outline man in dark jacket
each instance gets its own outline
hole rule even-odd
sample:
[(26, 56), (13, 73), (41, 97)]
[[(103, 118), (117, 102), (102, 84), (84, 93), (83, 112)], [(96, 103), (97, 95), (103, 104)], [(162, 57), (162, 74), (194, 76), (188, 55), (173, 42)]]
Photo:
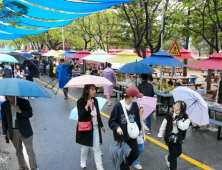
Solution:
[(39, 66), (39, 61), (38, 61), (36, 56), (35, 55), (33, 62), (38, 68)]
[(45, 55), (42, 60), (42, 62), (44, 66), (44, 74), (46, 74), (46, 67), (48, 63), (47, 63)]
[(8, 64), (7, 63), (4, 67), (6, 68), (4, 70), (3, 68), (0, 72), (0, 77), (7, 78), (12, 78), (12, 72), (9, 68)]
[[(150, 83), (148, 83), (148, 75), (146, 74), (141, 74), (141, 82), (142, 82), (138, 87), (138, 88), (140, 92), (141, 93), (145, 96), (152, 97), (154, 96), (154, 89), (152, 84)], [(150, 130), (148, 133), (147, 131), (147, 134), (151, 134), (151, 120), (151, 116), (150, 114), (147, 118), (147, 126)]]
[(24, 143), (29, 159), (30, 166), (32, 170), (37, 170), (36, 156), (35, 155), (33, 147), (33, 133), (31, 125), (29, 119), (33, 116), (32, 109), (29, 102), (25, 99), (17, 98), (17, 105), (16, 102), (16, 97), (14, 96), (7, 96), (7, 101), (2, 104), (1, 107), (2, 124), (3, 136), (5, 139), (9, 138), (12, 142), (15, 148), (19, 166), (19, 170), (23, 170), (27, 169), (27, 167), (22, 150), (22, 143)]

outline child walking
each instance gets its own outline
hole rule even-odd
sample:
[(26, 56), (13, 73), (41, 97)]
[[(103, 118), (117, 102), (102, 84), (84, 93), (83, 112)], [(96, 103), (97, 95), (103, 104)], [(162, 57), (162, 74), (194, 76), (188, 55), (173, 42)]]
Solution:
[(182, 144), (184, 140), (186, 135), (186, 131), (188, 128), (190, 124), (190, 119), (189, 121), (188, 116), (186, 113), (186, 109), (187, 107), (185, 102), (181, 101), (177, 101), (174, 105), (173, 108), (173, 112), (169, 113), (163, 121), (159, 131), (158, 137), (161, 138), (165, 132), (165, 134), (164, 139), (169, 149), (169, 155), (166, 155), (165, 157), (167, 165), (170, 169), (171, 170), (176, 170), (177, 168), (177, 157), (181, 156), (182, 150)]
[(149, 129), (145, 124), (143, 120), (144, 114), (144, 110), (141, 104), (140, 106), (139, 106), (139, 110), (141, 125), (142, 135), (138, 136), (137, 139), (138, 147), (139, 151), (139, 155), (137, 159), (135, 160), (134, 164), (134, 168), (137, 169), (142, 169), (142, 166), (140, 164), (139, 158), (142, 153), (143, 153), (144, 149), (144, 143), (146, 139), (145, 136), (145, 132), (147, 131), (148, 133)]

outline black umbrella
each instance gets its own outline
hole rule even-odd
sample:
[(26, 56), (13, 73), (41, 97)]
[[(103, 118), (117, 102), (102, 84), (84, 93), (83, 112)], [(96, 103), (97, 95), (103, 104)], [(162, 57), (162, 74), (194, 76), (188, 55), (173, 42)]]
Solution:
[(25, 60), (22, 64), (22, 65), (24, 69), (26, 65), (27, 65), (31, 66), (32, 70), (34, 73), (34, 78), (39, 78), (40, 77), (39, 74), (39, 70), (35, 63), (34, 63), (30, 60)]
[(20, 53), (16, 52), (7, 52), (6, 54), (10, 55), (17, 59), (18, 62), (20, 63), (24, 62), (25, 59), (26, 61), (26, 57), (24, 56)]

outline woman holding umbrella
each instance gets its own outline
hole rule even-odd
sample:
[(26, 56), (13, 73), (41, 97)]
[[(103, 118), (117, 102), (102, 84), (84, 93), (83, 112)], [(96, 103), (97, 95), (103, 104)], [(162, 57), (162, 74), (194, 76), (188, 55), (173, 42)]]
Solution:
[[(126, 92), (127, 94), (124, 100), (121, 101), (116, 104), (113, 109), (108, 123), (109, 123), (109, 128), (113, 130), (114, 139), (115, 141), (119, 141), (127, 143), (132, 150), (131, 151), (128, 157), (126, 157), (126, 163), (122, 162), (120, 166), (120, 170), (129, 170), (130, 165), (138, 158), (139, 154), (137, 139), (136, 138), (132, 139), (129, 135), (127, 128), (128, 121), (126, 116), (125, 118), (125, 114), (127, 114), (129, 119), (130, 123), (132, 123), (136, 122), (137, 125), (139, 130), (139, 135), (141, 135), (142, 134), (141, 129), (141, 124), (140, 120), (139, 109), (137, 103), (133, 102), (138, 98), (142, 98), (143, 96), (135, 86), (132, 86), (128, 88), (127, 87)], [(124, 113), (125, 111), (126, 109), (126, 113)]]
[(82, 168), (86, 168), (86, 164), (87, 154), (90, 147), (93, 147), (94, 153), (94, 157), (96, 165), (97, 170), (104, 170), (103, 168), (101, 154), (100, 147), (100, 143), (102, 143), (101, 128), (105, 134), (105, 129), (102, 122), (100, 114), (98, 102), (96, 98), (95, 97), (96, 91), (95, 87), (96, 88), (94, 84), (88, 84), (84, 86), (82, 97), (77, 101), (78, 116), (79, 116), (76, 135), (76, 142), (82, 145), (81, 154), (81, 158), (80, 167)]

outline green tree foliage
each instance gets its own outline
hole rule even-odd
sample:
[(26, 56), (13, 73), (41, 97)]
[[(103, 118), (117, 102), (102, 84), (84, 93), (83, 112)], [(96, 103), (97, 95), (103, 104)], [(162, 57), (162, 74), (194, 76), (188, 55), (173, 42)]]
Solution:
[[(0, 0), (0, 19), (4, 19), (4, 22), (8, 23), (13, 26), (17, 26), (15, 25), (19, 24), (19, 20), (17, 19), (23, 15), (27, 14), (27, 7), (20, 3), (15, 1), (8, 1), (10, 2), (6, 1)], [(18, 11), (19, 12), (13, 12), (12, 10), (8, 10), (7, 8), (14, 9), (16, 8)]]

